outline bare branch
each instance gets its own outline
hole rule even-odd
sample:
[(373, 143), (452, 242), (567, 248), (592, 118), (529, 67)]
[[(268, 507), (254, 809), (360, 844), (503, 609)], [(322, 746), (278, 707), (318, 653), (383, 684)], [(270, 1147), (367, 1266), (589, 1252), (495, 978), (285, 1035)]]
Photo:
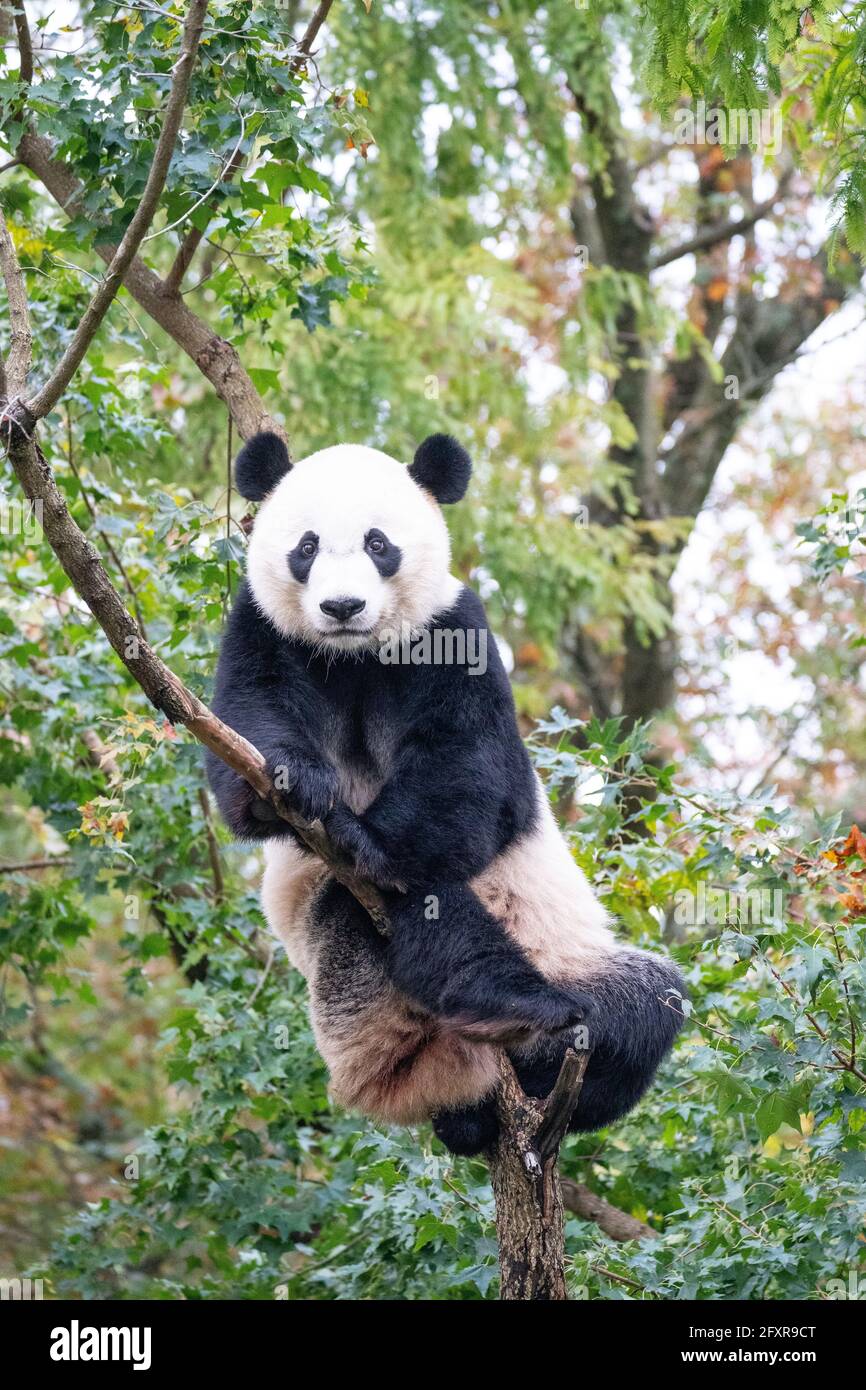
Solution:
[(622, 1241), (636, 1239), (659, 1239), (659, 1232), (644, 1222), (617, 1208), (583, 1184), (564, 1177), (561, 1181), (563, 1203), (566, 1209), (586, 1221), (591, 1221), (598, 1225), (603, 1232), (615, 1240)]
[(779, 373), (794, 360), (804, 342), (851, 292), (852, 285), (839, 270), (830, 272), (825, 247), (814, 257), (811, 276), (803, 276), (799, 266), (784, 289), (794, 291), (763, 300), (744, 295), (736, 325), (721, 360), (723, 379), (737, 381), (737, 393), (730, 396), (708, 375), (702, 379), (688, 409), (680, 414), (684, 426), (664, 456), (663, 493), (670, 515), (697, 516), (705, 501), (725, 452), (745, 415), (765, 396)]
[(107, 273), (88, 306), (60, 362), (45, 385), (28, 403), (28, 409), (34, 421), (46, 416), (58, 401), (84, 357), (133, 260), (156, 211), (163, 191), (183, 116), (193, 67), (200, 40), (207, 7), (207, 0), (191, 0), (184, 24), (181, 53), (175, 65), (163, 124), (141, 200), (110, 262)]
[(534, 1146), (542, 1160), (546, 1161), (557, 1154), (578, 1101), (589, 1058), (589, 1051), (578, 1052), (568, 1048), (553, 1090), (546, 1101), (544, 1117), (535, 1135)]
[(313, 14), (306, 30), (298, 45), (296, 53), (291, 62), (290, 68), (292, 72), (298, 71), (303, 65), (305, 58), (309, 57), (318, 34), (333, 4), (333, 0), (321, 0)]
[(0, 208), (0, 268), (6, 288), (9, 307), (10, 327), (10, 348), (0, 384), (3, 395), (10, 398), (19, 397), (25, 389), (32, 358), (32, 338), (26, 292), (20, 266), (5, 218)]
[(20, 59), (20, 81), (28, 88), (32, 82), (34, 69), (32, 42), (28, 23), (24, 9), (23, 0), (13, 0), (15, 7), (15, 23)]
[[(193, 226), (186, 233), (172, 265), (164, 280), (164, 292), (169, 295), (177, 295), (185, 275), (205, 234), (206, 227), (200, 228)], [(219, 185), (229, 184), (244, 164), (246, 157), (239, 142), (223, 169), (219, 181)], [(219, 204), (214, 200), (208, 204), (210, 211), (215, 212)]]
[(17, 862), (0, 865), (0, 874), (36, 871), (58, 866), (62, 867), (70, 862), (69, 856), (65, 855), (56, 856)]
[(787, 180), (780, 180), (779, 185), (773, 196), (758, 204), (739, 218), (732, 218), (706, 227), (689, 239), (676, 246), (657, 253), (650, 258), (649, 269), (654, 271), (687, 255), (703, 251), (748, 231), (759, 221), (770, 214), (783, 195), (783, 187)]
[(213, 881), (213, 898), (216, 903), (222, 902), (224, 895), (224, 883), (219, 845), (214, 827), (210, 800), (207, 791), (204, 787), (199, 787), (198, 798), (204, 819), (209, 859)]

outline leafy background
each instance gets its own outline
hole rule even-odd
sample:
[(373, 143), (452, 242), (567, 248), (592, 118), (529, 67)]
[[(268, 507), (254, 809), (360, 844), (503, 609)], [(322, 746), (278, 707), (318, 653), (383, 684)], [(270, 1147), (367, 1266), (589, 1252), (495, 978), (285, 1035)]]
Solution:
[[(520, 719), (575, 854), (632, 940), (676, 955), (691, 989), (688, 1025), (647, 1100), (615, 1129), (567, 1141), (562, 1170), (650, 1224), (657, 1237), (619, 1245), (572, 1217), (566, 1235), (573, 1294), (593, 1298), (820, 1298), (864, 1276), (864, 873), (862, 541), (866, 516), (859, 290), (859, 7), (807, 18), (774, 7), (560, 6), (363, 3), (335, 4), (315, 61), (291, 71), (292, 42), (309, 18), (303, 6), (215, 5), (149, 260), (165, 274), (190, 223), (207, 235), (184, 284), (185, 300), (234, 345), (299, 456), (341, 438), (374, 444), (406, 459), (431, 429), (453, 429), (477, 458), (472, 493), (451, 518), (457, 570), (481, 590), (511, 663)], [(157, 717), (115, 660), (38, 533), (16, 514), (6, 479), (0, 586), (0, 915), (0, 1222), (1, 1274), (40, 1274), (53, 1295), (92, 1298), (495, 1298), (495, 1228), (484, 1163), (452, 1160), (425, 1129), (384, 1131), (332, 1109), (309, 1029), (302, 984), (267, 938), (255, 896), (259, 862), (214, 824), (197, 746)], [(222, 622), (244, 567), (245, 532), (227, 466), (238, 440), (196, 368), (127, 296), (120, 298), (43, 440), (74, 517), (96, 543), (155, 647), (196, 693), (208, 698)], [(0, 195), (27, 278), (43, 371), (70, 338), (100, 264), (93, 251), (128, 222), (147, 173), (177, 35), (176, 9), (93, 3), (50, 16), (32, 7), (39, 62), (28, 111), (85, 183), (87, 211), (67, 222), (24, 169), (4, 171)], [(690, 259), (671, 277), (574, 256), (575, 187), (602, 199), (626, 144), (662, 248), (748, 201), (742, 174), (769, 177), (759, 151), (700, 151), (672, 151), (667, 110), (684, 92), (757, 106), (778, 91), (786, 102), (798, 179), (773, 230)], [(646, 361), (680, 390), (690, 372), (718, 393), (734, 314), (765, 313), (781, 343), (787, 308), (807, 285), (812, 326), (836, 314), (843, 345), (824, 347), (828, 389), (786, 347), (717, 452), (706, 498), (652, 511), (636, 457), (638, 422), (625, 388)], [(676, 909), (712, 887), (763, 894), (771, 909), (708, 920)], [(674, 649), (671, 695), (642, 711), (629, 704), (629, 671)], [(4, 147), (12, 158), (21, 118), (15, 53), (7, 45), (0, 76)], [(249, 162), (241, 177), (212, 191), (224, 159), (239, 147)], [(836, 279), (809, 280), (828, 247)], [(817, 120), (825, 146), (800, 139)]]

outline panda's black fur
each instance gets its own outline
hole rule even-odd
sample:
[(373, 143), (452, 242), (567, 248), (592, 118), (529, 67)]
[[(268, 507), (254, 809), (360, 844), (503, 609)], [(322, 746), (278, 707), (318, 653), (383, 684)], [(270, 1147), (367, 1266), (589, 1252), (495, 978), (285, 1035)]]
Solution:
[[(505, 1044), (528, 1094), (547, 1095), (576, 1024), (587, 1026), (591, 1056), (572, 1129), (595, 1129), (620, 1117), (639, 1099), (677, 1033), (682, 982), (666, 960), (624, 948), (604, 956), (583, 980), (547, 978), (468, 885), (538, 833), (539, 799), (536, 780), (517, 727), (509, 681), (491, 635), (483, 673), (445, 664), (383, 664), (374, 647), (343, 652), (277, 630), (246, 581), (238, 593), (222, 645), (214, 701), (215, 713), (262, 751), (291, 805), (307, 819), (321, 819), (330, 837), (361, 874), (386, 892), (391, 938), (380, 938), (356, 900), (331, 878), (310, 891), (305, 943), (315, 952), (315, 1008), (330, 1034), (356, 1046), (363, 1030), (352, 1025), (376, 990), (400, 1003), (419, 1035), (383, 1086), (393, 1088), (402, 1068), (412, 1068), (427, 1039), (460, 1037), (460, 1047)], [(224, 818), (236, 836), (252, 841), (296, 836), (244, 781), (213, 755), (208, 755), (208, 775)], [(410, 476), (440, 502), (462, 497), (469, 475), (469, 457), (449, 438), (437, 435), (420, 448)], [(437, 1135), (456, 1153), (475, 1153), (491, 1144), (497, 1127), (490, 1090), (468, 1104), (431, 1110)], [(246, 445), (238, 464), (238, 483), (252, 499), (268, 495), (289, 470), (288, 453), (276, 436), (260, 436)], [(429, 629), (489, 633), (482, 603), (463, 586), (448, 609), (430, 616)], [(357, 812), (343, 800), (343, 788), (357, 783), (377, 788), (369, 805)], [(285, 534), (287, 577), (290, 553), (302, 537)], [(400, 536), (385, 539), (399, 552)]]

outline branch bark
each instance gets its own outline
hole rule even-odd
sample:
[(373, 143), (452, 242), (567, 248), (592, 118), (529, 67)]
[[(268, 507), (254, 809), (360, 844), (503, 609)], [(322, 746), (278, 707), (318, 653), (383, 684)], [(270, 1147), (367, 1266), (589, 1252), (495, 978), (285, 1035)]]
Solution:
[(616, 1207), (584, 1185), (569, 1178), (561, 1178), (561, 1184), (564, 1209), (587, 1221), (595, 1222), (605, 1234), (618, 1241), (637, 1239), (659, 1239), (659, 1233), (654, 1228)]
[(22, 273), (4, 214), (0, 207), (0, 272), (6, 285), (10, 324), (10, 347), (5, 365), (0, 359), (0, 392), (5, 397), (18, 398), (24, 391), (31, 363), (32, 341), (28, 304)]
[(563, 1196), (557, 1170), (558, 1150), (579, 1097), (589, 1054), (568, 1051), (551, 1095), (544, 1102), (526, 1096), (505, 1053), (500, 1053), (500, 1082), (497, 1094), (500, 1134), (490, 1156), (491, 1179), (495, 1198), (501, 1281), (500, 1298), (506, 1301), (566, 1301), (567, 1293), (564, 1270)]

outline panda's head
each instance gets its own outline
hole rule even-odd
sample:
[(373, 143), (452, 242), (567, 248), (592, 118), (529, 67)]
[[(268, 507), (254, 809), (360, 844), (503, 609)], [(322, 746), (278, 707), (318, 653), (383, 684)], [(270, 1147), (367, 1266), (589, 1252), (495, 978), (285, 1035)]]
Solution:
[(386, 632), (421, 627), (453, 604), (460, 586), (449, 573), (450, 544), (440, 504), (458, 501), (465, 493), (471, 470), (469, 455), (449, 435), (432, 435), (419, 448), (410, 467), (374, 449), (352, 445), (330, 446), (293, 465), (283, 442), (274, 434), (262, 433), (249, 440), (238, 457), (235, 471), (238, 490), (248, 499), (262, 502), (249, 542), (248, 577), (256, 603), (281, 633), (318, 647), (349, 652), (375, 646)]

